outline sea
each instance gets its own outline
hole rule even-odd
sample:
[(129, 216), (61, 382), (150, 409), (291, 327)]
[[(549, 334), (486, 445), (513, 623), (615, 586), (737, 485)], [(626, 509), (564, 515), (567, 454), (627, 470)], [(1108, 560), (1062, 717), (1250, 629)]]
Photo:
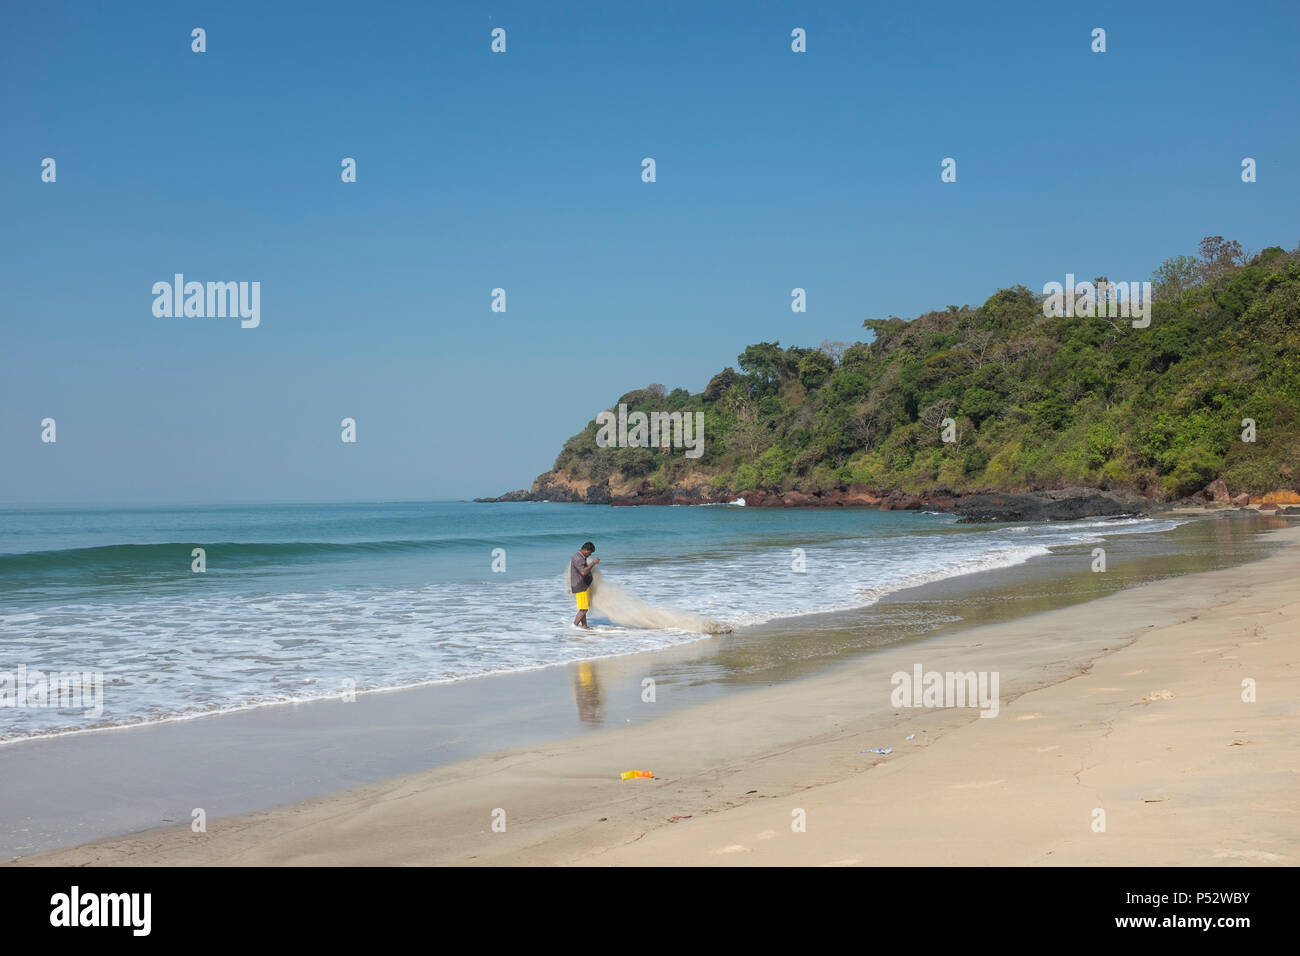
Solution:
[[(705, 634), (683, 627), (645, 628), (593, 615), (594, 632), (577, 631), (565, 574), (570, 558), (585, 540), (595, 542), (603, 578), (651, 607), (686, 611), (737, 630), (769, 622), (866, 607), (917, 585), (1010, 568), (1065, 550), (1076, 554), (1104, 541), (1171, 532), (1189, 518), (1094, 519), (1040, 524), (959, 524), (953, 515), (856, 509), (764, 509), (732, 505), (680, 507), (605, 507), (552, 503), (478, 503), (437, 501), (116, 508), (0, 509), (0, 742), (174, 720), (309, 700), (480, 678), (703, 641)], [(56, 706), (31, 691), (50, 676), (74, 674), (102, 679), (100, 705)]]

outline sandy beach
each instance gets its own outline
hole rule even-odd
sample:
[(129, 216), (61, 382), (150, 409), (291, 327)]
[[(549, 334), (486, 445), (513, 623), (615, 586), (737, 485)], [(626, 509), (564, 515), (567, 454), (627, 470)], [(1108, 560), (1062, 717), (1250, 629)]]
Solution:
[[(494, 754), (270, 810), (208, 821), (206, 833), (185, 824), (23, 857), (23, 865), (339, 865), (508, 864), (645, 865), (1293, 865), (1300, 850), (1297, 636), (1300, 527), (1271, 533), (1289, 546), (1259, 562), (1146, 584), (1084, 604), (883, 650), (827, 674), (735, 694), (644, 722)], [(891, 674), (926, 671), (998, 674), (998, 714), (987, 719), (972, 707), (897, 707), (891, 699)], [(620, 780), (621, 771), (653, 770), (655, 779)], [(1255, 701), (1243, 701), (1243, 681), (1254, 681)]]

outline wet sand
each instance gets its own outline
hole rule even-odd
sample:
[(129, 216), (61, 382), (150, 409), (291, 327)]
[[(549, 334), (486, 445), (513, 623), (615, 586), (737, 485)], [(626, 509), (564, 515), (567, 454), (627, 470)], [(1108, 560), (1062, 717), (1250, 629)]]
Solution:
[[(995, 601), (951, 631), (862, 653), (836, 669), (797, 679), (771, 680), (772, 666), (730, 668), (750, 689), (721, 695), (722, 681), (705, 681), (713, 697), (675, 707), (652, 721), (614, 715), (659, 713), (664, 694), (653, 704), (606, 698), (592, 670), (537, 672), (533, 679), (570, 681), (568, 707), (588, 711), (588, 732), (444, 764), (433, 769), (253, 813), (229, 815), (192, 793), (209, 817), (205, 834), (182, 824), (22, 858), (32, 864), (823, 864), (1294, 863), (1300, 838), (1295, 665), (1300, 608), (1294, 584), (1300, 565), (1300, 528), (1268, 536), (1288, 545), (1260, 562), (1146, 583), (1096, 600), (1013, 620), (999, 620)], [(891, 700), (891, 674), (926, 670), (998, 673), (1001, 711), (989, 720), (970, 708), (897, 708)], [(646, 662), (620, 657), (606, 686), (637, 690)], [(720, 667), (703, 641), (677, 663), (702, 681), (701, 663)], [(394, 717), (393, 738), (410, 738), (420, 720)], [(656, 779), (620, 781), (621, 770), (653, 769)], [(1257, 681), (1258, 701), (1241, 701), (1244, 678)], [(230, 738), (229, 717), (204, 722)], [(799, 672), (805, 659), (796, 652), (781, 670)], [(505, 706), (501, 722), (514, 726), (520, 712)], [(879, 746), (895, 748), (889, 756), (862, 752)], [(334, 735), (317, 725), (322, 747)], [(980, 613), (995, 619), (969, 628)], [(655, 674), (672, 669), (658, 656)], [(794, 831), (800, 810), (807, 830)]]

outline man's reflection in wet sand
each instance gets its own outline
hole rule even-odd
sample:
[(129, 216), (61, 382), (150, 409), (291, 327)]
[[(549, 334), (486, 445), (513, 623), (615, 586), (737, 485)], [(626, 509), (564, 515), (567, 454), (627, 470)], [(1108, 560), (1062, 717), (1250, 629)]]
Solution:
[(574, 679), (574, 691), (580, 720), (586, 723), (599, 724), (604, 722), (604, 702), (593, 662), (583, 661), (578, 664)]

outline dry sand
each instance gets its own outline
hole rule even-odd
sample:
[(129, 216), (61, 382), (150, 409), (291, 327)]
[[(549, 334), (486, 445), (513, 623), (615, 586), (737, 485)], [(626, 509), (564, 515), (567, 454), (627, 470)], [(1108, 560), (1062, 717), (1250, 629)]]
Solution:
[[(1300, 859), (1300, 588), (1300, 527), (1274, 533), (1290, 545), (1264, 562), (1165, 580), (1063, 610), (887, 649), (824, 676), (737, 694), (640, 724), (497, 754), (302, 803), (207, 823), (206, 834), (182, 825), (22, 858), (20, 864), (301, 865), (395, 864), (788, 865), (958, 864), (1293, 865)], [(1002, 707), (994, 719), (967, 708), (897, 709), (890, 703), (890, 675), (919, 663), (928, 671), (997, 671)], [(620, 781), (621, 770), (653, 769), (657, 779)], [(1256, 681), (1256, 702), (1242, 701), (1245, 679)], [(504, 810), (505, 832), (492, 829), (496, 809)], [(888, 757), (862, 752), (876, 745), (895, 748)], [(802, 811), (807, 830), (794, 832), (795, 811)]]

